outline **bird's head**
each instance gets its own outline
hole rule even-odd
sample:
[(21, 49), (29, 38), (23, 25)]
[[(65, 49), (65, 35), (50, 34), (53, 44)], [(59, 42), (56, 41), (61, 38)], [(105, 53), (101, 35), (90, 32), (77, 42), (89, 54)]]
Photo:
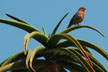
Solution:
[(81, 10), (84, 11), (87, 10), (83, 7), (81, 7), (77, 10)]

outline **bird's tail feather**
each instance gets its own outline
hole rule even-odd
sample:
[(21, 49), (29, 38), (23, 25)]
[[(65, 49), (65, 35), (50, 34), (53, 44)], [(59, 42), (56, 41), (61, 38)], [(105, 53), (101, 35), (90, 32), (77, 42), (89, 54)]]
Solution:
[(69, 24), (67, 28), (71, 27), (72, 25), (73, 24)]

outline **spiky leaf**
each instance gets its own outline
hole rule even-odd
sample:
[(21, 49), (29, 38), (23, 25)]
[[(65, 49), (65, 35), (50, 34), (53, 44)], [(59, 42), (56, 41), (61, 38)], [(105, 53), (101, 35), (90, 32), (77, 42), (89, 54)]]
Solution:
[(54, 35), (56, 32), (61, 23), (64, 19), (69, 13), (67, 12), (59, 22), (54, 29), (51, 35)]
[(104, 34), (103, 34), (98, 30), (90, 26), (84, 25), (76, 25), (78, 26), (73, 26), (64, 30), (60, 32), (60, 34), (64, 33), (68, 33), (74, 30), (81, 28), (88, 28), (93, 30), (97, 32), (104, 37)]

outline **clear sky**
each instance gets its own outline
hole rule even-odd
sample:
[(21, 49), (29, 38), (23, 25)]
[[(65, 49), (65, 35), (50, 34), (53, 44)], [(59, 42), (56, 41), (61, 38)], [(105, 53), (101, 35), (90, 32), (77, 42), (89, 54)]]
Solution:
[[(76, 38), (86, 40), (95, 44), (99, 46), (105, 50), (107, 53), (108, 51), (108, 17), (108, 0), (0, 0), (0, 18), (5, 18), (10, 19), (4, 14), (7, 13), (11, 14), (26, 21), (31, 24), (37, 28), (42, 31), (42, 26), (44, 26), (47, 32), (47, 33), (51, 33), (53, 29), (62, 17), (67, 12), (69, 12), (69, 14), (66, 18), (62, 23), (58, 31), (59, 32), (67, 27), (70, 20), (73, 15), (78, 9), (79, 7), (84, 6), (86, 9), (86, 15), (84, 21), (80, 24), (83, 25), (88, 25), (93, 27), (101, 31), (105, 36), (106, 37), (103, 37), (96, 32), (92, 30), (85, 28), (73, 31), (69, 33), (74, 36)], [(19, 52), (24, 50), (23, 47), (24, 36), (28, 33), (20, 29), (16, 28), (12, 26), (7, 25), (0, 23), (0, 62), (1, 62), (7, 58)], [(92, 50), (92, 52), (96, 58), (98, 58), (100, 62), (105, 65), (105, 66), (108, 70), (108, 61), (101, 56), (101, 55), (96, 52)], [(42, 44), (37, 43), (35, 40), (31, 39), (29, 43), (29, 45), (28, 49), (33, 49)]]

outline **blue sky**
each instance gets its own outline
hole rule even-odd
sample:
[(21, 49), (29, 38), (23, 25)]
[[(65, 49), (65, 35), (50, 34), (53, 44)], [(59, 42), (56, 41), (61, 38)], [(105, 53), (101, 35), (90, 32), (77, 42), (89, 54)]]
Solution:
[[(99, 46), (105, 50), (107, 53), (108, 51), (108, 42), (107, 44), (108, 38), (108, 31), (107, 33), (108, 27), (108, 19), (107, 21), (108, 13), (108, 0), (0, 0), (0, 18), (5, 18), (10, 19), (4, 14), (7, 13), (11, 14), (26, 21), (31, 24), (37, 28), (42, 31), (42, 26), (44, 26), (47, 32), (47, 33), (51, 33), (53, 29), (62, 17), (67, 12), (69, 12), (69, 14), (66, 18), (62, 23), (58, 31), (59, 32), (67, 27), (70, 20), (73, 15), (78, 9), (79, 7), (84, 6), (86, 9), (86, 15), (84, 21), (80, 24), (84, 25), (88, 25), (93, 27), (101, 31), (105, 36), (106, 37), (103, 37), (96, 32), (92, 30), (84, 28), (82, 29), (76, 30), (69, 33), (72, 35), (76, 38), (86, 40), (95, 44)], [(0, 55), (0, 62), (1, 62), (7, 58), (19, 52), (24, 50), (23, 47), (24, 36), (28, 33), (20, 29), (16, 28), (12, 26), (7, 25), (0, 23), (0, 48), (1, 46)], [(92, 50), (93, 53), (95, 57), (99, 59), (100, 63), (101, 61), (105, 66), (108, 70), (108, 61), (105, 60), (101, 55), (96, 52)], [(35, 40), (31, 39), (29, 43), (28, 49), (33, 49), (42, 44), (37, 43)]]

